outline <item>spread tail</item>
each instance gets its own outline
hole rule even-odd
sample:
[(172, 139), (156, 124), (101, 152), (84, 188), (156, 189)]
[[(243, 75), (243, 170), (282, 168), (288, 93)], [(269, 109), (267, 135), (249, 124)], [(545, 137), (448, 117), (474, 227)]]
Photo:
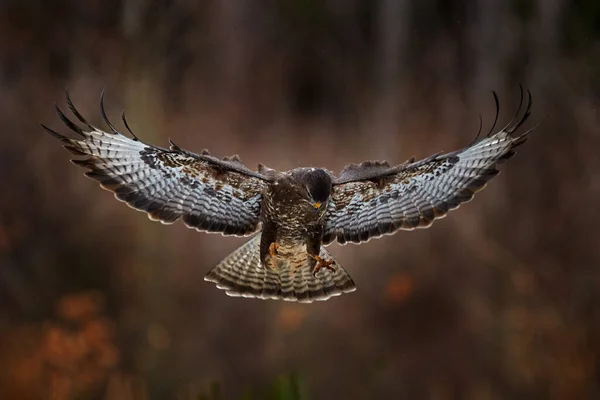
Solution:
[[(260, 233), (232, 253), (206, 274), (204, 280), (215, 283), (219, 289), (224, 289), (229, 296), (268, 299), (279, 299), (309, 303), (316, 300), (323, 301), (343, 293), (351, 292), (356, 289), (353, 280), (343, 268), (336, 261), (334, 265), (335, 273), (326, 268), (321, 268), (314, 278), (312, 268), (308, 263), (292, 272), (287, 260), (278, 259), (278, 267), (274, 269), (261, 263), (259, 247), (260, 243)], [(332, 256), (323, 246), (320, 251), (320, 256), (325, 259), (333, 260)]]

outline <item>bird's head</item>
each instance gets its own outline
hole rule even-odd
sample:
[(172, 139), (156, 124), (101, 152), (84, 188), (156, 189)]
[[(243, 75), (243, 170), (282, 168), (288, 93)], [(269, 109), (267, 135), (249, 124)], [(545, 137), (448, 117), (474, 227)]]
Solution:
[(302, 187), (302, 191), (303, 197), (310, 202), (313, 207), (321, 212), (325, 211), (332, 192), (333, 182), (331, 175), (325, 170), (317, 168), (303, 168), (297, 172), (297, 178)]

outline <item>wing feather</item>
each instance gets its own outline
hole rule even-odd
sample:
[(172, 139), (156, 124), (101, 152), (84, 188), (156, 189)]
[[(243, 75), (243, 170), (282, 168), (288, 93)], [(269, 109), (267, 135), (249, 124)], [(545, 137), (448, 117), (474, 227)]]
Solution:
[[(484, 188), (488, 181), (499, 173), (496, 166), (513, 155), (516, 147), (524, 143), (532, 129), (517, 135), (516, 131), (531, 114), (531, 94), (527, 90), (528, 102), (522, 117), (513, 119), (506, 127), (496, 133), (490, 132), (464, 149), (446, 154), (438, 153), (420, 161), (410, 160), (403, 164), (391, 166), (384, 162), (368, 162), (358, 165), (348, 165), (340, 174), (335, 182), (332, 196), (327, 209), (323, 242), (327, 244), (336, 239), (340, 243), (352, 242), (357, 243), (397, 231), (428, 227), (437, 219), (443, 218), (450, 211), (471, 200), (476, 192)], [(521, 91), (521, 101), (517, 115), (519, 115), (523, 104), (523, 91)]]
[[(107, 132), (93, 126), (76, 110), (67, 92), (67, 103), (72, 113), (85, 127), (75, 124), (56, 106), (57, 114), (64, 124), (79, 135), (75, 140), (43, 126), (48, 132), (63, 143), (63, 147), (80, 158), (73, 159), (72, 163), (89, 170), (85, 175), (99, 182), (103, 188), (114, 192), (116, 198), (126, 203), (133, 208), (147, 213), (150, 219), (170, 224), (181, 218), (188, 227), (201, 231), (218, 232), (227, 235), (248, 235), (258, 230), (262, 193), (268, 184), (269, 178), (244, 166), (237, 156), (221, 160), (206, 153), (199, 155), (180, 148), (172, 142), (169, 150), (143, 143), (134, 134), (132, 139), (118, 131), (108, 120), (101, 96), (101, 115), (112, 132)], [(123, 112), (122, 117), (127, 128), (131, 133)]]

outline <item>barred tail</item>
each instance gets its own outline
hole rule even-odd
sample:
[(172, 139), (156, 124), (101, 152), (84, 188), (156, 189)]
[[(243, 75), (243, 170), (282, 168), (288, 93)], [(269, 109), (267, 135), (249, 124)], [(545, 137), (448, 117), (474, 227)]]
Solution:
[[(339, 264), (335, 262), (335, 273), (323, 267), (314, 278), (311, 268), (308, 263), (292, 272), (288, 263), (283, 260), (279, 260), (277, 269), (262, 265), (259, 251), (260, 233), (237, 249), (206, 274), (205, 281), (214, 282), (219, 289), (224, 289), (229, 296), (268, 299), (281, 299), (292, 302), (300, 302), (309, 303), (316, 300), (323, 301), (343, 293), (351, 292), (356, 289), (353, 280)], [(325, 259), (334, 259), (325, 248), (321, 248), (320, 256)]]

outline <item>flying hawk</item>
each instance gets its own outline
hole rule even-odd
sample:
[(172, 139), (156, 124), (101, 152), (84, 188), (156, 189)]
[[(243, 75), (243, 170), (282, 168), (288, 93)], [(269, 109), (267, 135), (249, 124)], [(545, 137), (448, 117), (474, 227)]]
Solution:
[(515, 148), (525, 141), (532, 129), (521, 133), (515, 133), (531, 113), (531, 94), (527, 90), (527, 107), (520, 118), (525, 96), (521, 87), (521, 101), (516, 117), (501, 130), (494, 132), (500, 104), (495, 93), (496, 121), (486, 136), (477, 139), (464, 149), (445, 154), (439, 153), (419, 161), (412, 159), (394, 166), (380, 160), (347, 165), (338, 176), (322, 168), (297, 168), (283, 173), (260, 165), (256, 172), (245, 166), (236, 155), (220, 159), (203, 150), (200, 155), (184, 150), (171, 141), (168, 149), (150, 145), (139, 140), (129, 127), (124, 112), (121, 117), (131, 137), (117, 130), (107, 118), (101, 95), (100, 112), (109, 129), (105, 131), (93, 126), (77, 111), (67, 93), (67, 104), (82, 126), (73, 123), (56, 107), (59, 118), (79, 136), (70, 138), (41, 125), (53, 136), (63, 142), (63, 147), (78, 157), (71, 162), (89, 170), (85, 175), (98, 181), (103, 188), (112, 191), (117, 199), (140, 211), (146, 212), (150, 218), (169, 225), (181, 218), (185, 225), (196, 230), (238, 236), (255, 235), (217, 265), (204, 277), (229, 295), (303, 302), (322, 300), (356, 290), (353, 280), (324, 247), (334, 241), (358, 243), (396, 231), (430, 227), (433, 222), (472, 198), (498, 171), (495, 166), (513, 155)]

